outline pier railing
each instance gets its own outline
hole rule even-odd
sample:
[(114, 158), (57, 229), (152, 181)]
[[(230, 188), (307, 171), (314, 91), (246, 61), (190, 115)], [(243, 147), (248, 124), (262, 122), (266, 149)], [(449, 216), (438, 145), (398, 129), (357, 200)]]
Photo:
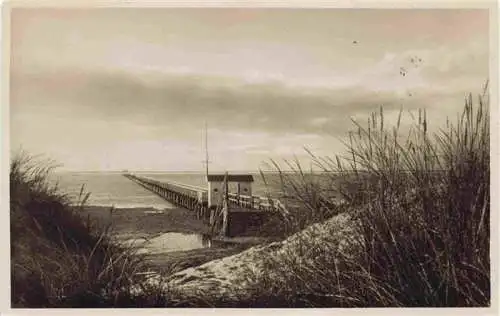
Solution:
[(165, 199), (177, 205), (190, 209), (196, 209), (199, 207), (206, 206), (207, 197), (208, 193), (206, 189), (201, 187), (169, 181), (160, 181), (146, 177), (129, 174), (124, 174), (124, 176)]
[[(202, 187), (180, 183), (172, 181), (162, 181), (132, 174), (124, 174), (124, 176), (171, 202), (177, 205), (190, 209), (205, 212), (207, 208), (208, 194), (208, 190)], [(253, 196), (242, 195), (235, 193), (228, 193), (229, 205), (242, 209), (268, 211), (272, 211), (279, 207), (284, 208), (283, 204), (277, 199), (261, 196), (251, 195)]]
[(240, 195), (236, 193), (229, 193), (228, 197), (230, 205), (239, 206), (237, 207), (266, 211), (272, 211), (277, 207), (282, 205), (279, 200), (261, 196), (254, 196)]

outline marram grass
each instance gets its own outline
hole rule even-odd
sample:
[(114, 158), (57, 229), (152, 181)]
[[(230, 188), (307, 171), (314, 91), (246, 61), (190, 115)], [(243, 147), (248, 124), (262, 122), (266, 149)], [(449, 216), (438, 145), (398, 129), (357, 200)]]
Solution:
[[(297, 171), (295, 175), (280, 173), (284, 194), (303, 204), (299, 214), (283, 214), (284, 217), (305, 219), (300, 228), (323, 217), (345, 212), (351, 215), (356, 234), (350, 236), (352, 246), (347, 252), (338, 250), (338, 236), (322, 236), (321, 251), (311, 252), (319, 244), (313, 240), (303, 239), (304, 247), (313, 258), (307, 265), (297, 264), (299, 253), (290, 253), (268, 258), (268, 268), (275, 273), (254, 276), (256, 283), (269, 284), (268, 291), (260, 290), (256, 304), (266, 305), (273, 300), (284, 306), (407, 306), (485, 307), (490, 305), (490, 190), (490, 125), (488, 95), (484, 93), (474, 99), (471, 94), (466, 98), (462, 113), (454, 124), (447, 121), (445, 127), (430, 134), (426, 112), (421, 110), (415, 123), (405, 134), (400, 125), (402, 112), (395, 125), (391, 127), (384, 122), (383, 109), (371, 115), (366, 125), (356, 123), (357, 132), (350, 134), (346, 145), (348, 155), (344, 157), (319, 157), (310, 152), (313, 160), (329, 179), (319, 183), (311, 176), (307, 177), (298, 163), (286, 163)], [(339, 204), (335, 201), (340, 195), (345, 203)]]

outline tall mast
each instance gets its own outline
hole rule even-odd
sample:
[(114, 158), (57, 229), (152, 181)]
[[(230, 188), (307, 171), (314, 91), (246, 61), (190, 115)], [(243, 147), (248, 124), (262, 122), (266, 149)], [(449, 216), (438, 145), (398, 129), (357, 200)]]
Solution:
[(208, 166), (209, 162), (208, 147), (208, 134), (207, 127), (207, 123), (205, 120), (205, 159), (204, 164), (205, 162), (206, 175), (208, 178)]

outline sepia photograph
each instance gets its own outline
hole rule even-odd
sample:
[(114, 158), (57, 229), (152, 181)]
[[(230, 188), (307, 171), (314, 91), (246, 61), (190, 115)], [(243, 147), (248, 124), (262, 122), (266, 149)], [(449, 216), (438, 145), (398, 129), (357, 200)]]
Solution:
[(59, 308), (317, 308), (432, 307), (491, 308), (498, 292), (493, 286), (492, 250), (499, 245), (491, 236), (490, 183), (490, 160), (490, 123), (495, 107), (498, 79), (490, 70), (497, 62), (496, 5), (432, 8), (190, 6), (186, 7), (118, 6), (17, 6), (13, 4), (4, 10), (4, 52), (9, 54), (5, 68), (8, 114), (8, 147), (2, 157), (8, 160), (8, 201), (9, 244), (10, 309)]

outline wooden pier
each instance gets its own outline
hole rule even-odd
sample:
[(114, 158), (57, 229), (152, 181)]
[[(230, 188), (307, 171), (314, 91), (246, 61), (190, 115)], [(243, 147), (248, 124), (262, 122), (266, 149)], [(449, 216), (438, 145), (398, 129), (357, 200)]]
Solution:
[[(222, 182), (210, 182), (210, 179), (220, 180), (220, 175), (206, 177), (209, 184), (207, 188), (179, 183), (171, 181), (160, 181), (146, 177), (125, 172), (124, 176), (175, 205), (194, 211), (196, 214), (197, 218), (206, 220), (212, 225), (216, 225), (219, 219), (220, 224), (218, 228), (221, 235), (226, 236), (233, 236), (237, 235), (245, 230), (251, 221), (261, 223), (266, 216), (271, 214), (279, 207), (284, 207), (279, 200), (266, 197), (251, 195), (246, 195), (239, 193), (231, 193), (223, 190), (222, 186), (217, 184)], [(251, 187), (242, 186), (246, 192), (251, 192)], [(229, 179), (239, 179), (249, 177), (233, 176)]]
[(198, 217), (204, 217), (208, 215), (207, 198), (207, 189), (200, 187), (168, 181), (168, 182), (155, 180), (150, 178), (127, 173), (123, 175), (141, 186), (158, 195), (174, 205), (195, 211)]

